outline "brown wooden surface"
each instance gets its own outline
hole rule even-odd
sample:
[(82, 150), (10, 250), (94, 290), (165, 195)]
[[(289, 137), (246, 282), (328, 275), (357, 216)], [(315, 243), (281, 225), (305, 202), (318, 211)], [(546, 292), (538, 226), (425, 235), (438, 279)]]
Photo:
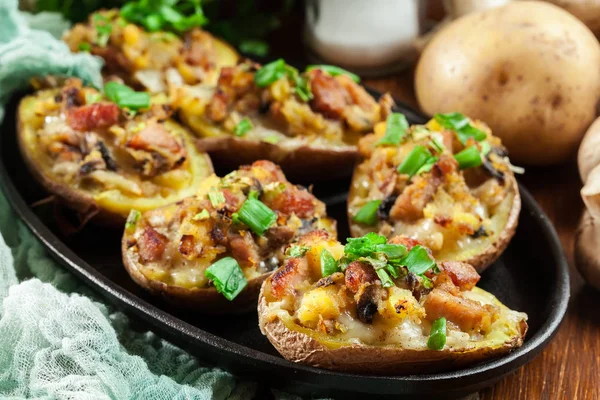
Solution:
[[(499, 399), (600, 399), (600, 292), (584, 284), (574, 265), (573, 252), (574, 232), (577, 226), (583, 207), (579, 192), (581, 186), (574, 160), (565, 166), (546, 168), (527, 168), (526, 174), (520, 179), (532, 193), (556, 228), (569, 262), (571, 279), (571, 298), (566, 316), (557, 334), (549, 346), (537, 358), (494, 386), (481, 392), (479, 397), (484, 400)], [(365, 84), (384, 91), (388, 91), (398, 99), (418, 108), (412, 87), (412, 73), (407, 71), (391, 77), (364, 80)]]

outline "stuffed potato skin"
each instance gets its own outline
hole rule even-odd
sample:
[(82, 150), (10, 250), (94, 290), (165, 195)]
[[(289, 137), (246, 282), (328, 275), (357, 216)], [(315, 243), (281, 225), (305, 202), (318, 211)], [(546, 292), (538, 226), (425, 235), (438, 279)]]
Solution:
[[(361, 266), (356, 268), (356, 261), (341, 267), (342, 271), (323, 277), (311, 260), (314, 250), (328, 249), (341, 265), (348, 254), (341, 245), (324, 234), (316, 232), (300, 239), (299, 243), (309, 248), (302, 258), (289, 258), (261, 287), (258, 309), (260, 329), (282, 356), (290, 361), (308, 364), (316, 367), (354, 373), (383, 374), (428, 373), (456, 368), (472, 364), (504, 354), (521, 345), (527, 330), (526, 315), (510, 310), (490, 294), (474, 286), (480, 278), (472, 267), (463, 263), (437, 263), (438, 271), (431, 269), (422, 276), (401, 275), (393, 280), (393, 285), (386, 288), (376, 274), (364, 272), (378, 267), (360, 262)], [(432, 321), (442, 315), (448, 319), (447, 340), (441, 349), (430, 348), (427, 338)], [(405, 245), (406, 249), (417, 246), (416, 241), (403, 237), (396, 237), (388, 243)], [(361, 309), (368, 310), (363, 300), (366, 296), (372, 302), (371, 317), (367, 319)], [(429, 276), (433, 285), (428, 289), (423, 287), (424, 277)], [(469, 312), (468, 307), (478, 311)], [(357, 273), (359, 267), (364, 273)], [(441, 297), (443, 302), (436, 301)]]
[[(256, 82), (262, 66), (248, 62), (233, 67), (223, 68), (216, 86), (212, 88), (185, 86), (178, 89), (174, 98), (182, 120), (199, 136), (198, 144), (201, 149), (210, 153), (216, 163), (230, 167), (238, 161), (232, 158), (229, 149), (234, 148), (245, 163), (259, 159), (268, 159), (279, 164), (288, 176), (305, 179), (324, 180), (350, 175), (352, 167), (358, 158), (357, 143), (362, 136), (371, 130), (376, 123), (385, 119), (394, 103), (387, 93), (378, 102), (348, 76), (342, 75), (333, 76), (319, 69), (299, 74), (295, 70), (263, 87)], [(298, 85), (302, 85), (310, 94), (298, 95)], [(249, 130), (239, 130), (240, 123), (249, 123)]]
[[(408, 127), (406, 139), (397, 146), (377, 145), (387, 131), (383, 123), (377, 126), (374, 133), (362, 139), (359, 146), (364, 161), (355, 167), (348, 200), (348, 215), (351, 235), (357, 237), (371, 231), (390, 237), (394, 235), (403, 234), (423, 241), (439, 259), (461, 261), (471, 264), (480, 272), (494, 262), (507, 247), (517, 228), (521, 202), (517, 183), (509, 161), (499, 139), (494, 137), (484, 123), (471, 121), (472, 125), (486, 135), (480, 143), (471, 138), (465, 144), (460, 141), (456, 132), (441, 125), (432, 119), (427, 125)], [(424, 145), (437, 160), (430, 170), (410, 176), (398, 171), (413, 149)], [(480, 166), (464, 168), (456, 161), (457, 155), (467, 148), (475, 148), (482, 154), (484, 146), (488, 147), (487, 154), (478, 156), (484, 161)], [(375, 224), (367, 224), (356, 221), (357, 213), (367, 203), (376, 200), (381, 201)], [(433, 141), (443, 147), (442, 151), (432, 148)]]
[[(94, 215), (91, 221), (112, 227), (122, 226), (131, 209), (148, 210), (192, 195), (203, 179), (212, 173), (212, 164), (207, 154), (198, 152), (187, 130), (167, 117), (171, 111), (161, 106), (153, 106), (152, 110), (142, 112), (132, 119), (126, 116), (115, 104), (105, 100), (90, 104), (86, 103), (85, 96), (100, 96), (95, 89), (83, 87), (79, 80), (70, 80), (60, 89), (42, 90), (21, 100), (18, 111), (18, 140), (20, 151), (31, 173), (44, 188), (68, 206), (84, 216)], [(139, 140), (149, 137), (160, 141), (152, 145)], [(136, 129), (144, 126), (149, 129)]]
[[(135, 223), (126, 228), (122, 242), (123, 261), (127, 270), (136, 283), (153, 293), (164, 297), (180, 306), (212, 314), (243, 312), (255, 307), (260, 285), (284, 257), (285, 248), (302, 234), (317, 229), (325, 229), (333, 235), (337, 235), (335, 221), (326, 216), (325, 205), (305, 189), (291, 184), (276, 165), (268, 161), (258, 161), (250, 165), (244, 166), (222, 178), (212, 176), (206, 179), (196, 195), (173, 204), (143, 213)], [(225, 298), (206, 275), (206, 271), (210, 266), (227, 257), (235, 259), (244, 275), (248, 285), (231, 301)], [(238, 218), (247, 201), (254, 196), (276, 214), (275, 222), (260, 235)]]

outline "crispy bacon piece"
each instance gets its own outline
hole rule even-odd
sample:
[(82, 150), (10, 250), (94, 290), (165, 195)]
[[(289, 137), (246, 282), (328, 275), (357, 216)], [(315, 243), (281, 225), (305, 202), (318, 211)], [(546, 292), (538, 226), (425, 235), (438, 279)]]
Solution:
[(454, 157), (445, 154), (440, 156), (439, 160), (436, 165), (440, 170), (442, 174), (443, 175), (447, 175), (453, 172), (456, 172), (458, 168), (458, 163)]
[(300, 218), (308, 218), (314, 216), (315, 199), (312, 194), (304, 190), (300, 190), (295, 187), (290, 186), (284, 191), (278, 195), (268, 204), (270, 208), (285, 215), (290, 215), (295, 214)]
[(342, 85), (332, 76), (318, 69), (309, 72), (310, 80), (310, 85), (313, 97), (309, 104), (313, 110), (322, 114), (329, 118), (336, 119), (340, 119), (343, 113), (344, 109), (349, 103), (349, 95)]
[(378, 279), (379, 279), (373, 267), (369, 264), (358, 261), (355, 261), (349, 264), (345, 272), (345, 285), (351, 292), (356, 293), (358, 292), (361, 286), (367, 283), (374, 283)]
[(370, 110), (374, 109), (377, 105), (376, 101), (373, 98), (364, 88), (356, 83), (349, 77), (345, 75), (341, 75), (335, 78), (341, 85), (346, 91), (350, 97), (352, 103), (357, 105), (361, 108), (365, 110)]
[(112, 103), (96, 103), (67, 109), (67, 124), (74, 129), (80, 131), (88, 131), (100, 128), (105, 128), (113, 125), (117, 123), (119, 119), (119, 109), (117, 105)]
[[(396, 236), (392, 238), (387, 243), (394, 244), (404, 245), (407, 249), (409, 251), (415, 246), (419, 245), (423, 245), (417, 240), (406, 236), (400, 235), (402, 236)], [(427, 249), (429, 253), (430, 251), (427, 247), (426, 249)]]
[(231, 249), (232, 257), (235, 258), (242, 267), (246, 267), (254, 265), (258, 263), (260, 259), (257, 246), (249, 232), (245, 232), (245, 234), (230, 232), (228, 235), (229, 245)]
[(489, 331), (491, 325), (498, 317), (498, 312), (496, 308), (490, 305), (483, 305), (479, 302), (458, 296), (455, 296), (440, 288), (436, 288), (427, 295), (423, 304), (425, 308), (428, 321), (434, 321), (442, 317), (446, 318), (453, 323), (459, 326), (462, 331), (469, 332), (480, 332), (485, 333)]
[(218, 89), (213, 96), (211, 100), (206, 107), (206, 117), (215, 122), (220, 122), (226, 119), (227, 115), (228, 101), (228, 97), (222, 90)]
[(438, 166), (434, 166), (431, 172), (413, 178), (413, 183), (408, 186), (396, 200), (390, 211), (390, 217), (395, 220), (400, 220), (409, 222), (413, 222), (423, 217), (423, 211), (426, 206), (431, 200), (442, 183), (442, 173)]
[(186, 33), (184, 40), (184, 53), (185, 61), (190, 64), (200, 66), (204, 68), (210, 67), (213, 63), (213, 41), (210, 34), (199, 29), (194, 29)]
[(147, 226), (138, 241), (139, 254), (142, 262), (150, 262), (158, 260), (163, 254), (168, 241), (166, 237), (158, 232), (150, 226)]
[(182, 147), (163, 125), (155, 122), (151, 122), (128, 141), (127, 146), (139, 150), (164, 152), (164, 150), (177, 155), (185, 151)]
[(243, 166), (239, 171), (248, 171), (251, 173), (247, 175), (257, 175), (257, 168), (260, 169), (259, 176), (255, 176), (261, 183), (266, 184), (276, 182), (288, 182), (280, 167), (276, 164), (270, 161), (266, 160), (260, 160), (255, 162), (249, 167)]
[(476, 270), (469, 264), (456, 261), (446, 261), (439, 265), (440, 269), (448, 275), (454, 284), (464, 291), (467, 290), (471, 290), (477, 283), (480, 279), (480, 277)]
[(294, 291), (294, 285), (307, 278), (309, 274), (307, 260), (304, 258), (288, 258), (284, 266), (276, 271), (273, 275), (271, 282), (271, 292), (273, 296), (279, 299), (288, 294), (292, 294)]

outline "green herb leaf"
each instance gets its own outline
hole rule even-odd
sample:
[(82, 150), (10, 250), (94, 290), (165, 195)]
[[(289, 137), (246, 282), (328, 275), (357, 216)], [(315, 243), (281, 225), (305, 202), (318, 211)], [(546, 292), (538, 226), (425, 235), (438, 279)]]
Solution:
[(95, 14), (93, 18), (94, 26), (96, 30), (96, 38), (95, 43), (101, 47), (105, 47), (109, 41), (112, 30), (112, 25), (106, 17), (100, 14)]
[(131, 209), (126, 221), (125, 228), (125, 229), (129, 231), (134, 229), (141, 216), (141, 212), (137, 210), (133, 209)]
[(212, 206), (216, 208), (220, 206), (221, 204), (225, 203), (225, 198), (222, 192), (217, 189), (213, 187), (212, 187), (207, 195), (207, 196), (210, 201)]
[(377, 211), (382, 201), (383, 200), (371, 200), (361, 208), (353, 218), (353, 221), (362, 224), (371, 226), (376, 224), (378, 219), (377, 218)]
[(473, 138), (477, 141), (481, 141), (487, 138), (486, 133), (472, 126), (467, 117), (460, 113), (456, 113), (440, 114), (436, 114), (434, 117), (435, 121), (439, 123), (444, 128), (452, 130), (456, 132), (460, 141), (465, 144), (469, 138)]
[(90, 52), (92, 48), (91, 44), (86, 42), (83, 42), (78, 45), (78, 49), (81, 51), (88, 52)]
[(244, 136), (247, 132), (253, 129), (253, 127), (252, 123), (249, 118), (245, 117), (247, 118), (242, 119), (235, 127), (234, 130), (234, 134), (239, 137), (240, 137)]
[(192, 220), (197, 221), (202, 221), (208, 219), (210, 216), (210, 214), (208, 210), (204, 209), (203, 210), (192, 217)]
[(267, 206), (251, 194), (244, 203), (237, 213), (239, 221), (243, 222), (245, 224), (257, 235), (263, 235), (266, 230), (276, 222), (277, 218), (277, 214), (274, 212)]
[(393, 281), (385, 269), (376, 269), (376, 272), (382, 284), (382, 287), (387, 288), (391, 287), (395, 285)]
[(354, 82), (359, 83), (360, 81), (360, 77), (353, 73), (339, 67), (331, 65), (309, 65), (306, 69), (307, 72), (315, 69), (319, 69), (324, 71), (328, 73), (333, 76), (346, 75), (350, 77)]
[(264, 57), (268, 55), (269, 51), (269, 46), (266, 42), (259, 40), (246, 39), (241, 41), (239, 45), (239, 48), (241, 52), (252, 55), (260, 57)]
[(460, 169), (464, 169), (481, 166), (482, 162), (482, 158), (480, 153), (478, 149), (474, 146), (469, 146), (458, 153), (454, 155), (454, 157), (458, 163)]
[(417, 144), (397, 169), (398, 173), (407, 174), (411, 178), (415, 175), (430, 170), (437, 160), (426, 147)]
[(384, 136), (375, 144), (376, 146), (385, 145), (396, 145), (400, 144), (402, 140), (405, 136), (406, 132), (409, 127), (408, 121), (404, 115), (400, 113), (392, 113), (387, 117), (386, 124), (386, 131)]
[(429, 338), (427, 344), (428, 348), (434, 350), (442, 350), (446, 343), (446, 319), (442, 317), (434, 321), (431, 328)]
[(340, 269), (337, 262), (330, 252), (326, 248), (321, 251), (320, 257), (322, 277), (325, 277), (340, 271)]
[(306, 102), (312, 99), (313, 95), (310, 88), (308, 80), (306, 77), (300, 76), (297, 69), (290, 66), (286, 66), (286, 70), (289, 78), (295, 84), (294, 89), (295, 93), (299, 96), (302, 101)]
[(289, 247), (287, 251), (287, 256), (292, 257), (303, 257), (310, 249), (311, 248), (304, 246), (294, 245), (290, 247)]
[(357, 238), (348, 238), (347, 243), (344, 248), (344, 253), (355, 259), (361, 257), (367, 257), (376, 252), (377, 248), (377, 245), (384, 244), (387, 242), (386, 237), (377, 234), (373, 232), (368, 232), (365, 236)]
[(419, 245), (415, 245), (408, 253), (400, 262), (403, 265), (407, 267), (408, 271), (413, 273), (417, 275), (421, 275), (436, 265), (435, 261), (430, 256), (425, 248)]
[(287, 72), (285, 61), (282, 59), (278, 59), (261, 67), (255, 74), (254, 81), (258, 87), (266, 87), (278, 80), (286, 76)]
[(226, 257), (213, 264), (205, 270), (205, 275), (208, 279), (212, 280), (218, 292), (231, 301), (247, 286), (247, 281), (241, 268), (236, 260), (231, 257)]
[(375, 250), (376, 252), (385, 254), (388, 260), (400, 259), (407, 255), (408, 252), (405, 246), (397, 244), (380, 244), (375, 246)]

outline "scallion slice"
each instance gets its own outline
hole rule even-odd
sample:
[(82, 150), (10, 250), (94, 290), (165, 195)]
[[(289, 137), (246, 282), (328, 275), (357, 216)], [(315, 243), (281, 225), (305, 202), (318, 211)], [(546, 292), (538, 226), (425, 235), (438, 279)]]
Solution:
[(274, 61), (263, 66), (256, 72), (254, 77), (254, 81), (258, 87), (266, 87), (278, 80), (286, 76), (287, 72), (286, 67), (286, 62), (282, 59), (278, 59)]
[(331, 65), (309, 65), (306, 69), (307, 72), (314, 69), (319, 69), (324, 71), (328, 73), (333, 76), (346, 75), (351, 78), (354, 82), (359, 83), (360, 81), (360, 77), (353, 73), (339, 67)]
[(386, 288), (390, 287), (395, 286), (394, 282), (393, 281), (390, 277), (386, 270), (382, 268), (378, 269), (375, 270), (378, 276), (381, 281), (383, 287)]
[(443, 317), (434, 321), (431, 328), (429, 338), (427, 344), (428, 348), (434, 350), (442, 350), (446, 343), (446, 319)]
[(218, 292), (231, 301), (246, 287), (247, 281), (241, 268), (236, 260), (231, 257), (226, 257), (213, 264), (205, 270), (205, 275), (208, 279), (212, 280)]
[(376, 144), (376, 146), (385, 145), (398, 145), (406, 135), (406, 131), (409, 127), (408, 121), (404, 115), (400, 113), (392, 113), (387, 117), (386, 124), (386, 130), (385, 134)]
[(469, 120), (464, 114), (454, 112), (456, 113), (440, 114), (436, 114), (434, 117), (435, 121), (439, 123), (444, 128), (452, 130), (456, 132), (460, 141), (465, 144), (470, 137), (471, 137), (477, 141), (481, 141), (487, 138), (487, 134), (471, 125)]
[(337, 262), (330, 252), (326, 249), (323, 249), (320, 254), (320, 258), (322, 277), (325, 277), (340, 271), (340, 269)]
[(134, 229), (141, 216), (141, 212), (137, 210), (133, 209), (131, 209), (129, 214), (127, 218), (125, 226), (126, 230), (130, 231), (130, 230)]
[(421, 145), (416, 145), (406, 158), (400, 165), (397, 170), (400, 173), (409, 175), (411, 177), (421, 172), (425, 172), (424, 169), (431, 168), (437, 159), (435, 158), (427, 148)]
[(464, 169), (473, 167), (477, 167), (482, 164), (482, 160), (481, 155), (478, 149), (474, 146), (469, 146), (458, 153), (454, 155), (454, 157), (458, 163), (460, 169)]
[(305, 255), (308, 251), (310, 248), (305, 246), (293, 245), (287, 251), (287, 256), (292, 257), (301, 257)]
[(435, 261), (430, 256), (425, 248), (419, 245), (415, 245), (408, 253), (400, 262), (401, 264), (406, 266), (409, 272), (411, 272), (417, 275), (421, 275), (436, 265)]
[(253, 125), (249, 118), (244, 118), (235, 126), (234, 130), (234, 134), (239, 137), (240, 137), (244, 136), (247, 132), (253, 129)]
[(383, 200), (372, 200), (363, 206), (353, 218), (353, 221), (362, 224), (371, 226), (377, 224), (377, 211), (379, 207)]
[(192, 217), (192, 220), (197, 221), (202, 221), (208, 219), (210, 216), (210, 214), (208, 210), (204, 209), (203, 210)]
[(86, 102), (86, 104), (91, 104), (99, 102), (102, 100), (102, 95), (99, 93), (97, 93), (87, 92), (85, 96)]
[(136, 111), (142, 109), (148, 108), (150, 105), (150, 94), (145, 92), (129, 92), (127, 93), (123, 92), (118, 95), (117, 104), (122, 108), (127, 108)]
[(209, 192), (207, 196), (211, 203), (214, 208), (218, 207), (222, 204), (225, 203), (225, 198), (222, 192), (213, 187)]
[(252, 192), (237, 213), (237, 219), (245, 224), (257, 235), (263, 235), (266, 230), (276, 222), (277, 214), (254, 196), (253, 197)]

